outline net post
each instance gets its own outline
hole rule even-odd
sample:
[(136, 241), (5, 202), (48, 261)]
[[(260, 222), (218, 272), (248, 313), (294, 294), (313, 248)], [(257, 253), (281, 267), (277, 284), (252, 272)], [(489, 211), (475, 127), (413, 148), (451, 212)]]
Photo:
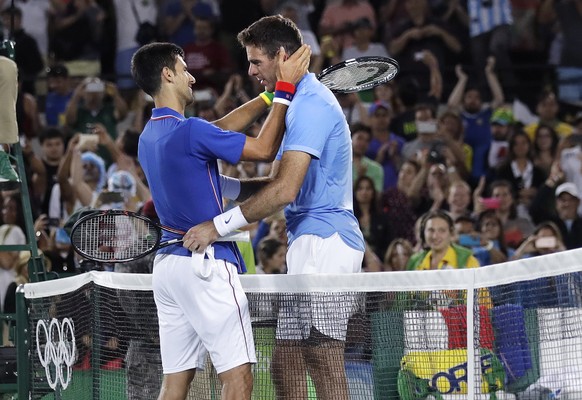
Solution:
[(475, 320), (474, 316), (475, 310), (475, 274), (473, 269), (473, 273), (467, 274), (469, 278), (467, 284), (467, 301), (466, 305), (467, 325), (467, 396), (468, 394), (467, 400), (475, 400), (475, 343), (474, 339), (475, 327)]
[(30, 337), (28, 318), (24, 292), (24, 285), (20, 285), (16, 291), (16, 336), (15, 338), (17, 350), (17, 368), (18, 378), (17, 382), (18, 388), (18, 398), (25, 399), (29, 397), (30, 389), (30, 368), (28, 355), (30, 351)]

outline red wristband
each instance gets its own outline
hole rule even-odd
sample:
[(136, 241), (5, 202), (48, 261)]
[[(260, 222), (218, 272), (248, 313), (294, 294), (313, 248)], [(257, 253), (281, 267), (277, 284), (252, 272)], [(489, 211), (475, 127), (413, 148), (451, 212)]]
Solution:
[(282, 91), (294, 94), (296, 90), (296, 86), (288, 82), (281, 81), (277, 81), (275, 87), (275, 91)]

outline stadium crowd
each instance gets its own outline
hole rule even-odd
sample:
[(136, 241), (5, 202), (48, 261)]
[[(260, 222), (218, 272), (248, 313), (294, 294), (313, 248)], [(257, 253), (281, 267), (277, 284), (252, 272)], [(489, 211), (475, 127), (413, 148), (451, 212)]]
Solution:
[[(153, 99), (138, 90), (130, 76), (130, 58), (140, 45), (153, 41), (171, 41), (183, 47), (189, 72), (195, 77), (194, 100), (186, 115), (215, 120), (262, 91), (259, 83), (248, 78), (246, 56), (234, 38), (239, 31), (262, 16), (279, 13), (295, 21), (312, 50), (311, 71), (317, 73), (336, 62), (360, 56), (391, 56), (401, 64), (398, 78), (367, 92), (337, 95), (352, 133), (354, 211), (367, 242), (364, 271), (392, 271), (474, 267), (582, 247), (582, 59), (577, 45), (582, 35), (582, 8), (577, 0), (488, 1), (484, 0), (246, 0), (15, 0), (0, 0), (2, 37), (16, 41), (15, 60), (19, 68), (18, 121), (38, 244), (53, 271), (73, 273), (83, 270), (71, 248), (64, 223), (85, 207), (127, 209), (155, 217), (148, 187), (136, 158), (140, 132), (150, 116)], [(254, 254), (246, 255), (249, 270), (259, 273), (285, 273), (285, 217), (277, 215), (247, 228), (252, 232)], [(20, 196), (12, 191), (2, 191), (1, 244), (18, 244), (26, 241)], [(222, 164), (222, 174), (242, 178), (268, 175), (270, 164), (242, 162), (237, 165)], [(19, 254), (0, 253), (0, 302), (16, 275)], [(257, 135), (261, 124), (254, 124), (246, 134)]]

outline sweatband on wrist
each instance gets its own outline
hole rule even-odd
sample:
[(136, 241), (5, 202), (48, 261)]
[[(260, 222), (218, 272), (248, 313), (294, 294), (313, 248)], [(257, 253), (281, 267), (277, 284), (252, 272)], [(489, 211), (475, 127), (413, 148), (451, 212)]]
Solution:
[(220, 184), (223, 197), (233, 200), (237, 199), (240, 193), (241, 188), (241, 184), (238, 179), (222, 175), (220, 175)]
[(267, 107), (269, 107), (271, 106), (273, 102), (274, 94), (273, 92), (265, 91), (264, 92), (259, 94), (259, 95), (267, 105)]
[(247, 221), (242, 213), (240, 206), (237, 207), (216, 216), (213, 220), (216, 229), (220, 236), (224, 236), (244, 226), (248, 225)]
[(291, 101), (285, 98), (279, 97), (275, 97), (273, 101), (274, 103), (278, 103), (283, 104), (290, 107)]
[(281, 81), (277, 81), (275, 87), (275, 92), (280, 91), (289, 92), (287, 93), (294, 94), (296, 90), (296, 86), (288, 82)]

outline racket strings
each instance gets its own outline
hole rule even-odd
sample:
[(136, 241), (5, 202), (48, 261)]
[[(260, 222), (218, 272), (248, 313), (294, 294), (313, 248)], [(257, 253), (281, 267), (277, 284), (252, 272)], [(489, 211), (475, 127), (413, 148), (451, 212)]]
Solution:
[(159, 242), (159, 232), (156, 227), (144, 220), (125, 215), (103, 214), (87, 220), (75, 231), (72, 239), (80, 251), (89, 257), (102, 260), (125, 260), (134, 258), (152, 249)]
[(367, 62), (359, 62), (345, 65), (344, 67), (331, 71), (320, 78), (320, 81), (332, 91), (353, 92), (367, 89), (375, 86), (381, 83), (390, 81), (398, 72), (397, 67), (389, 63), (380, 61), (369, 61)]

